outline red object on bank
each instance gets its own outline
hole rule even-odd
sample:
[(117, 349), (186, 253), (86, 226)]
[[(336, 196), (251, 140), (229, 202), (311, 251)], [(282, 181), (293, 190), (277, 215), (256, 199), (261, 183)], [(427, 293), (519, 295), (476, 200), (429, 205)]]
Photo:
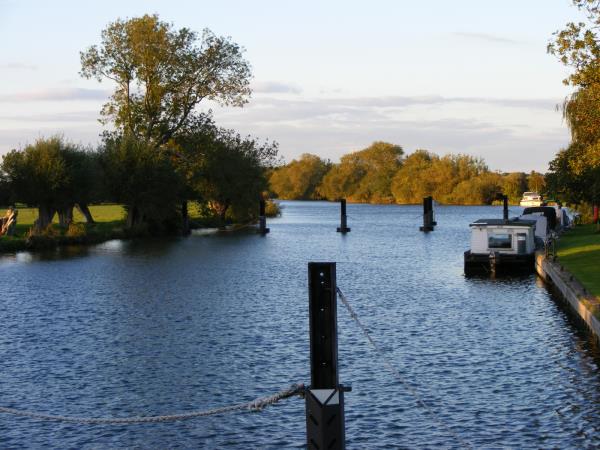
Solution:
[(593, 208), (593, 223), (598, 223), (599, 217), (599, 209), (598, 205), (595, 205)]

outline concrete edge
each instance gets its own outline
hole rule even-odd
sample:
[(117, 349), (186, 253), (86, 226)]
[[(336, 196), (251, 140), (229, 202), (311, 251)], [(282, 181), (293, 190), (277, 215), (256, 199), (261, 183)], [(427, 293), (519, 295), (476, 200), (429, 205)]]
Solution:
[(590, 332), (600, 344), (600, 322), (585, 303), (596, 305), (600, 309), (600, 302), (596, 297), (589, 294), (570, 272), (566, 271), (560, 264), (546, 257), (544, 252), (536, 252), (535, 263), (535, 268), (537, 273), (544, 281), (553, 285), (558, 290), (574, 312), (579, 316)]

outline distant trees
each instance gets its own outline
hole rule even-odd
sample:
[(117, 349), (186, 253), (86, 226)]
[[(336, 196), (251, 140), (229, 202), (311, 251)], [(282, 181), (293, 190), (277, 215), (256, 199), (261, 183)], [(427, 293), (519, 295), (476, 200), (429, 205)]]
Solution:
[(270, 189), (281, 199), (316, 199), (321, 198), (332, 200), (343, 198), (356, 202), (414, 204), (421, 203), (423, 197), (431, 195), (439, 202), (453, 204), (490, 204), (496, 200), (499, 192), (506, 192), (513, 202), (518, 202), (525, 190), (541, 190), (545, 182), (543, 175), (533, 171), (528, 175), (519, 172), (504, 174), (490, 172), (483, 159), (461, 154), (440, 156), (422, 149), (405, 156), (401, 146), (383, 142), (376, 142), (365, 149), (342, 156), (339, 164), (326, 163), (315, 155), (303, 155), (300, 159), (275, 169), (270, 176)]
[(273, 170), (269, 178), (270, 189), (279, 199), (320, 199), (321, 196), (317, 189), (320, 185), (325, 174), (329, 171), (331, 164), (315, 155), (309, 154), (304, 154), (297, 160), (293, 160), (288, 164)]
[(391, 190), (392, 179), (400, 166), (403, 150), (400, 146), (383, 142), (375, 142), (365, 149), (342, 156), (339, 165), (334, 165), (323, 179), (318, 191), (322, 196), (331, 200), (343, 197), (347, 198), (351, 201), (362, 202), (392, 203), (394, 199)]

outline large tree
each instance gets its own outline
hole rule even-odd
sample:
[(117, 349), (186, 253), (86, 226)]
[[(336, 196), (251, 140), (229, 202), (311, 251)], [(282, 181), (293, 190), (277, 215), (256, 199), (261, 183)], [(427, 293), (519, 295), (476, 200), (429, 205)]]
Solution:
[(145, 15), (140, 17), (112, 22), (102, 32), (101, 44), (92, 46), (81, 53), (81, 75), (86, 78), (107, 79), (115, 83), (116, 87), (112, 96), (101, 112), (105, 122), (113, 122), (117, 129), (158, 146), (164, 144), (184, 131), (192, 124), (197, 105), (204, 99), (214, 100), (222, 104), (242, 106), (250, 95), (249, 82), (251, 75), (249, 63), (242, 57), (243, 49), (229, 38), (216, 36), (206, 28), (201, 36), (186, 28), (175, 30), (171, 24), (159, 20), (158, 15)]
[(93, 197), (98, 175), (95, 165), (95, 155), (65, 141), (59, 136), (37, 140), (34, 145), (29, 145), (21, 150), (13, 150), (4, 156), (1, 167), (6, 181), (11, 193), (11, 200), (24, 203), (38, 208), (38, 219), (36, 223), (37, 230), (43, 230), (51, 223), (54, 215), (58, 212), (61, 219), (61, 225), (67, 225), (72, 217), (73, 206), (77, 203), (85, 206)]
[(188, 197), (205, 204), (218, 216), (222, 223), (229, 217), (238, 222), (254, 218), (257, 214), (258, 202), (262, 194), (268, 187), (265, 173), (267, 167), (273, 164), (277, 154), (277, 144), (270, 142), (260, 142), (256, 139), (248, 136), (244, 137), (230, 130), (221, 129), (206, 123), (195, 131), (178, 140), (175, 153), (181, 173), (188, 187)]
[(564, 64), (573, 68), (573, 72), (564, 82), (576, 88), (575, 92), (565, 100), (563, 107), (564, 116), (571, 132), (572, 142), (568, 148), (560, 151), (550, 164), (548, 176), (548, 187), (551, 192), (576, 203), (587, 202), (596, 204), (600, 203), (600, 42), (597, 31), (600, 26), (600, 0), (572, 0), (575, 6), (586, 13), (587, 22), (568, 23), (565, 29), (555, 33), (553, 42), (549, 44), (548, 51), (558, 57)]

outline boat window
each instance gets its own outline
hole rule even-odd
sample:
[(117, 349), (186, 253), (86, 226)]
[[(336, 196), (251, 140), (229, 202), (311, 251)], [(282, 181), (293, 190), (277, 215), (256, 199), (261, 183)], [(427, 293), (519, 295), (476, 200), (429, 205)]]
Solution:
[(488, 248), (512, 248), (512, 234), (490, 234), (488, 237)]

